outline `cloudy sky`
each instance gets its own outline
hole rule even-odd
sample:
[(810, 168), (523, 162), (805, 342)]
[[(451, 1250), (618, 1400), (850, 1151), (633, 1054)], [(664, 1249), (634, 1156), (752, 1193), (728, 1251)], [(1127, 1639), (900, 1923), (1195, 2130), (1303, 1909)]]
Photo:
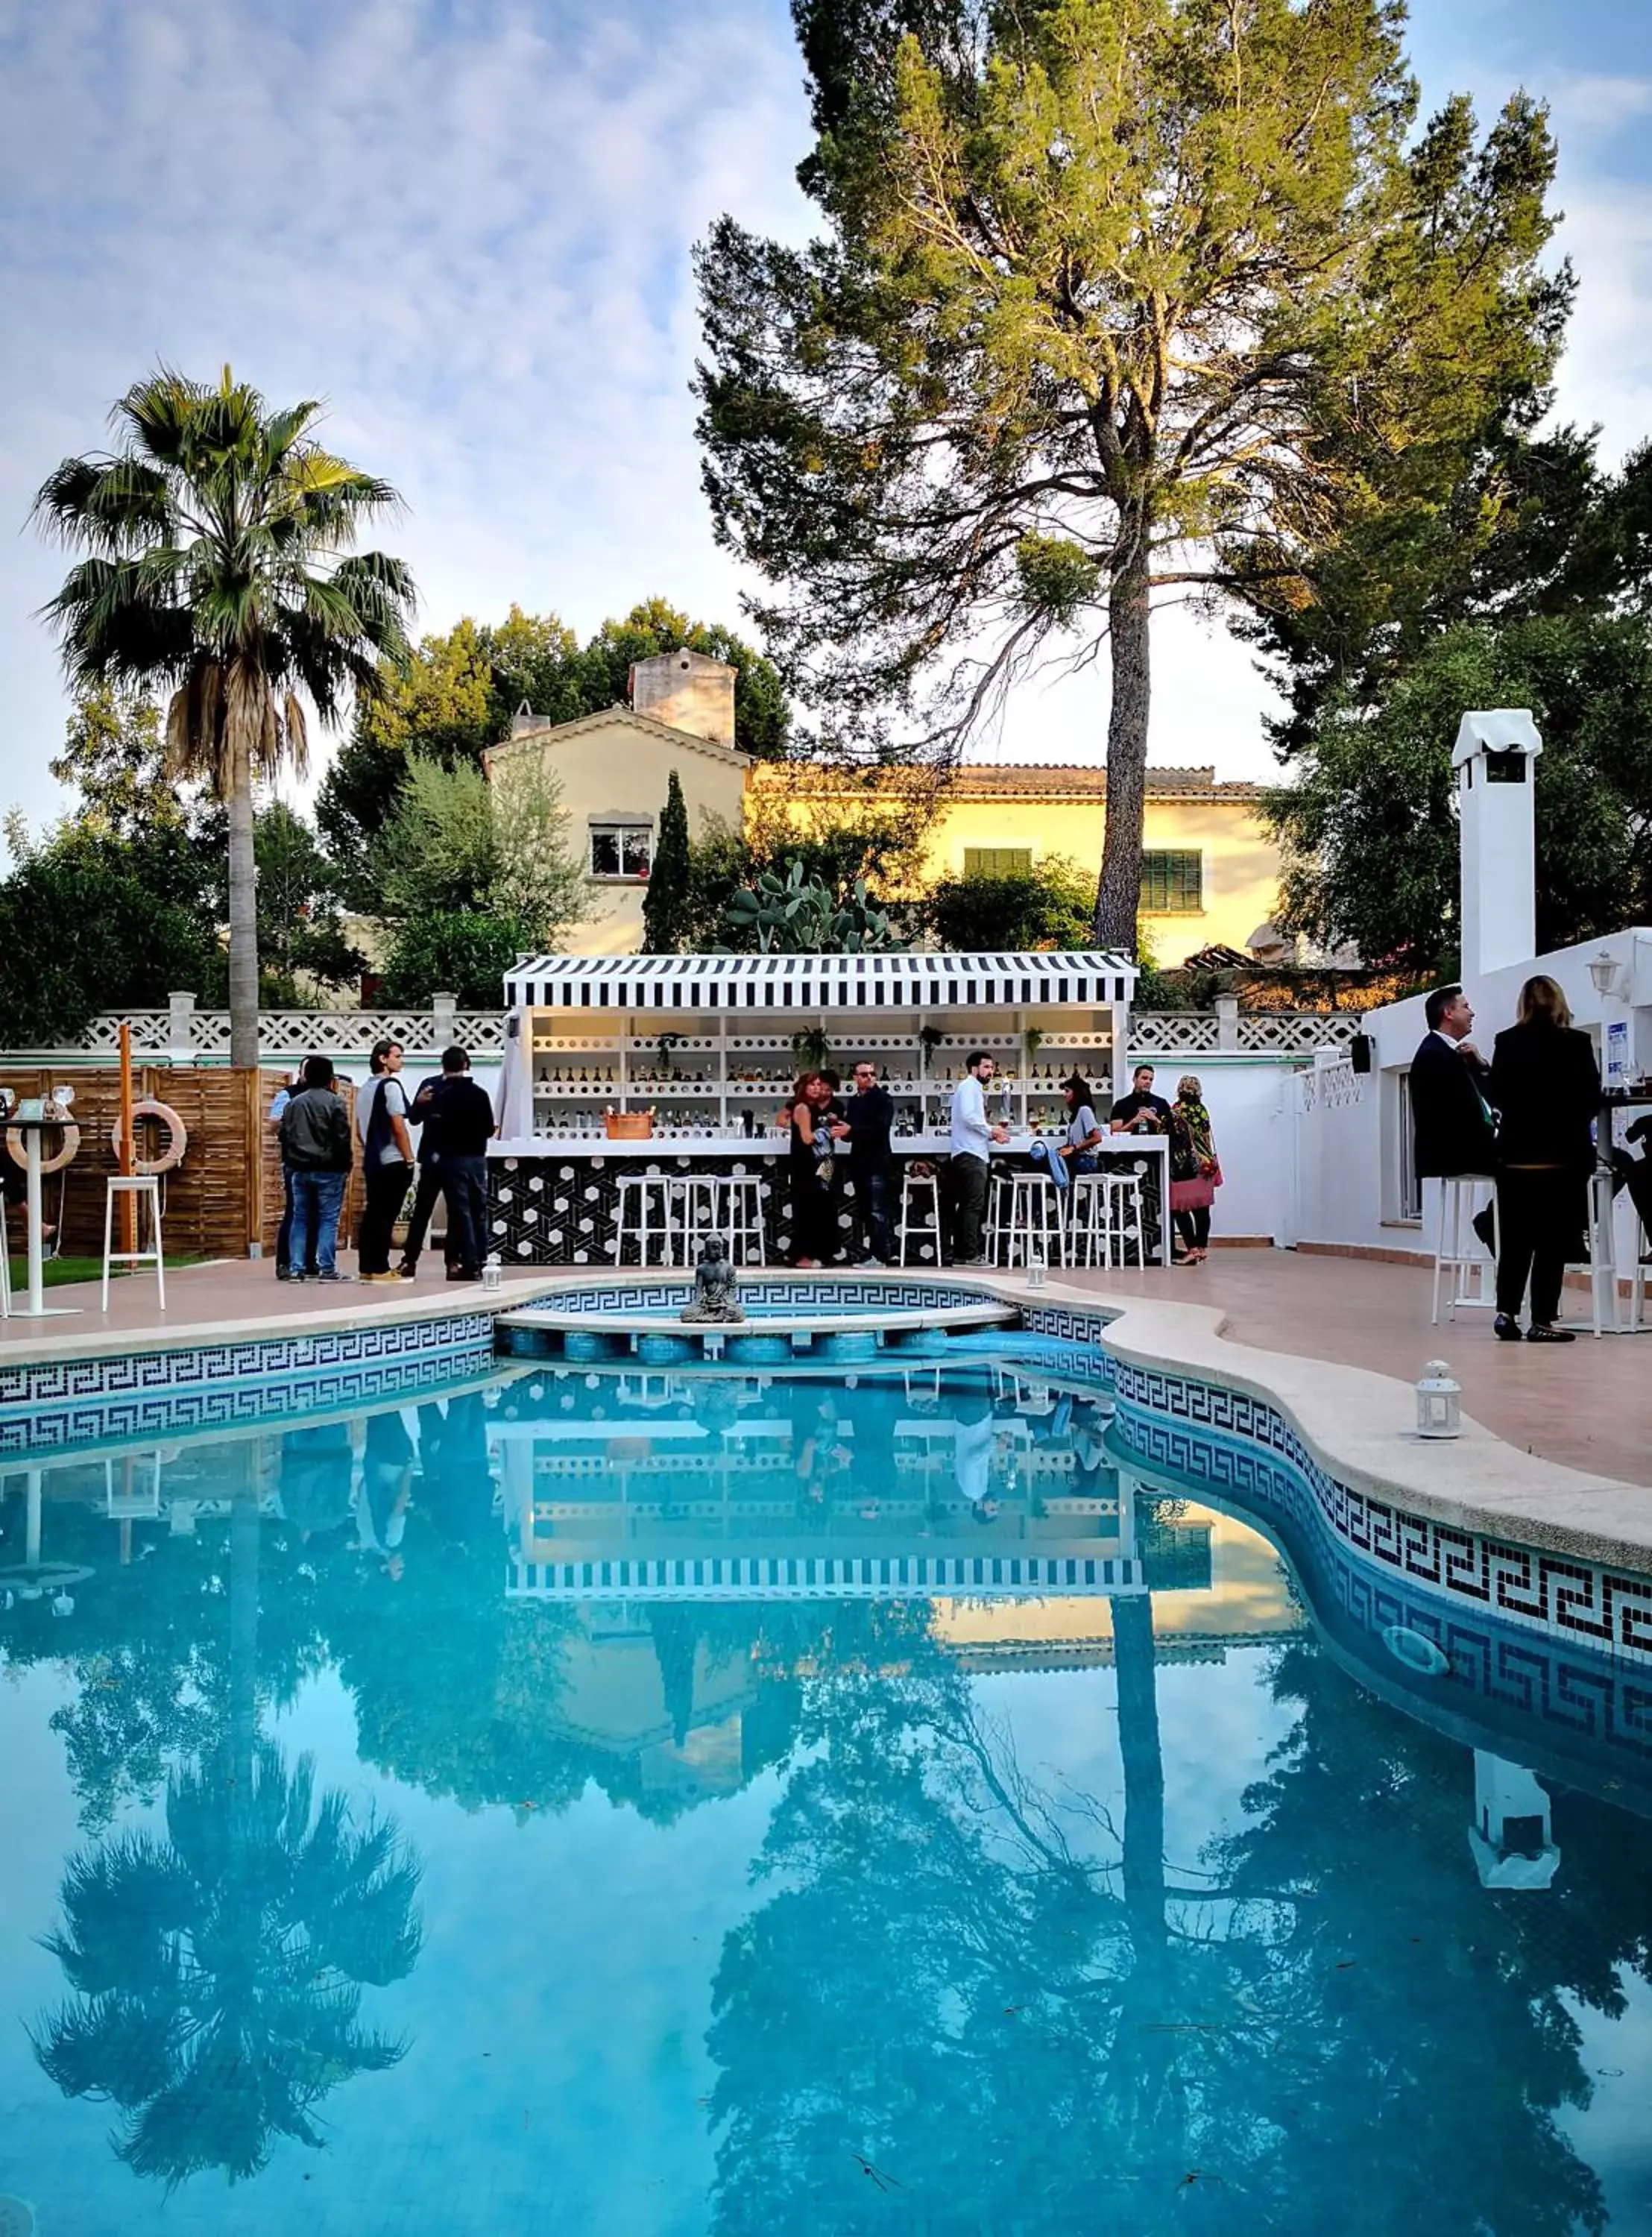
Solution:
[[(556, 610), (580, 630), (656, 591), (706, 617), (736, 618), (740, 582), (711, 544), (686, 389), (696, 340), (688, 248), (724, 208), (754, 227), (799, 234), (806, 218), (791, 173), (806, 144), (806, 112), (784, 0), (0, 0), (0, 795), (39, 822), (63, 807), (44, 765), (60, 739), (64, 706), (51, 645), (35, 616), (64, 564), (24, 524), (32, 492), (63, 455), (97, 446), (109, 399), (158, 358), (210, 377), (226, 360), (275, 399), (325, 396), (335, 447), (397, 483), (411, 508), (394, 536), (422, 587), (422, 628), (523, 605)], [(1564, 241), (1583, 281), (1562, 387), (1567, 412), (1601, 422), (1612, 456), (1652, 429), (1652, 13), (1641, 0), (1415, 0), (1412, 49), (1430, 103), (1464, 86), (1488, 112), (1517, 82), (1550, 100), (1562, 142)], [(1151, 751), (1155, 761), (1214, 760), (1224, 775), (1264, 774), (1263, 698), (1242, 650), (1176, 616), (1160, 641)], [(1099, 758), (1105, 695), (1095, 679), (1023, 692), (991, 752), (1023, 758)]]

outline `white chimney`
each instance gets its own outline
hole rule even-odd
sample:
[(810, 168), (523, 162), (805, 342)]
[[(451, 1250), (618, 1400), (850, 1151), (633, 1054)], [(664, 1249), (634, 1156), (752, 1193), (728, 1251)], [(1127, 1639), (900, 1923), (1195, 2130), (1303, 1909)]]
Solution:
[(1535, 955), (1535, 840), (1533, 763), (1543, 748), (1529, 710), (1466, 711), (1462, 719), (1453, 753), (1460, 813), (1461, 977), (1468, 983), (1502, 967), (1526, 961)]

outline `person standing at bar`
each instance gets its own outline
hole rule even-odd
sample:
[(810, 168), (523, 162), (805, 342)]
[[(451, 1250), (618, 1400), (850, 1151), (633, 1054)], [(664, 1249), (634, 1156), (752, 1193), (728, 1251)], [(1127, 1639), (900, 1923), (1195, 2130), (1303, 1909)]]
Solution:
[(793, 1265), (801, 1268), (819, 1267), (829, 1262), (836, 1249), (833, 1184), (833, 1136), (828, 1115), (833, 1091), (819, 1072), (805, 1072), (794, 1082), (789, 1112), (790, 1139), (789, 1156)]
[(843, 1107), (844, 1118), (833, 1126), (835, 1138), (847, 1140), (849, 1172), (865, 1232), (865, 1253), (859, 1263), (866, 1266), (887, 1266), (894, 1262), (895, 1250), (891, 1219), (894, 1165), (891, 1144), (895, 1112), (890, 1092), (878, 1081), (876, 1065), (862, 1059), (853, 1066), (853, 1095)]
[[(418, 1194), (400, 1269), (402, 1278), (414, 1279), (430, 1208), (438, 1190), (445, 1197), (449, 1220), (448, 1280), (480, 1280), (486, 1230), (486, 1151), (496, 1125), (489, 1095), (471, 1076), (467, 1052), (457, 1044), (444, 1051), (440, 1080), (422, 1086), (416, 1102), (425, 1100), (426, 1133)], [(432, 1153), (427, 1143), (431, 1128), (436, 1128), (436, 1147)], [(427, 1201), (426, 1173), (431, 1176)]]
[(1006, 1143), (1010, 1138), (1004, 1125), (988, 1124), (984, 1097), (996, 1069), (991, 1055), (977, 1050), (968, 1057), (964, 1074), (953, 1092), (950, 1106), (948, 1183), (951, 1210), (952, 1264), (970, 1267), (984, 1265), (983, 1231), (986, 1211), (991, 1152), (993, 1145)]
[(390, 1269), (389, 1257), (392, 1231), (413, 1176), (412, 1145), (407, 1121), (407, 1098), (399, 1078), (404, 1053), (401, 1043), (388, 1039), (375, 1044), (370, 1059), (372, 1075), (356, 1101), (356, 1130), (362, 1146), (365, 1202), (358, 1234), (359, 1277), (363, 1282), (388, 1283), (401, 1279)]
[(1522, 1340), (1519, 1313), (1530, 1280), (1530, 1311), (1526, 1342), (1570, 1343), (1574, 1334), (1556, 1325), (1567, 1259), (1579, 1254), (1588, 1220), (1588, 1179), (1596, 1157), (1591, 1126), (1602, 1105), (1602, 1085), (1589, 1036), (1574, 1027), (1563, 992), (1553, 979), (1541, 974), (1527, 980), (1519, 996), (1515, 1025), (1496, 1036), (1487, 1092), (1498, 1117), (1496, 1151), (1499, 1250), (1494, 1331), (1502, 1341)]

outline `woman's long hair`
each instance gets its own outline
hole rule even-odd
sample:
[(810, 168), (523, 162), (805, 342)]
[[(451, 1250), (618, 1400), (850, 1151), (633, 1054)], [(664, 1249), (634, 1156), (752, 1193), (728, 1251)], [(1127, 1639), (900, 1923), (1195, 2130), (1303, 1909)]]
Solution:
[(1070, 1099), (1072, 1111), (1076, 1112), (1087, 1106), (1093, 1108), (1093, 1093), (1089, 1083), (1076, 1072), (1063, 1083), (1063, 1092)]
[(1522, 1025), (1533, 1024), (1564, 1029), (1572, 1026), (1572, 1013), (1560, 985), (1550, 976), (1539, 974), (1530, 978), (1522, 987), (1517, 1005), (1517, 1022)]
[(794, 1080), (789, 1099), (793, 1111), (797, 1104), (806, 1099), (809, 1089), (821, 1079), (821, 1074), (817, 1069), (800, 1072)]

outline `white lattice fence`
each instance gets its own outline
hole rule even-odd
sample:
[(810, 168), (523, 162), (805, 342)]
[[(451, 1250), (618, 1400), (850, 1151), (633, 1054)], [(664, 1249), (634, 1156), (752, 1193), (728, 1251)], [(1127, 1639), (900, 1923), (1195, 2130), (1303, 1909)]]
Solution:
[[(504, 1047), (506, 1013), (502, 1011), (465, 1013), (280, 1011), (260, 1013), (260, 1050), (271, 1059), (314, 1053), (346, 1057), (364, 1054), (378, 1039), (398, 1039), (411, 1055), (433, 1054), (454, 1039), (480, 1056), (498, 1055)], [(1359, 1019), (1346, 1013), (1131, 1012), (1129, 1038), (1132, 1053), (1165, 1056), (1239, 1053), (1304, 1055), (1327, 1045), (1345, 1045), (1359, 1029)], [(135, 1052), (150, 1055), (185, 1046), (205, 1056), (227, 1056), (231, 1025), (227, 1012), (147, 1010), (129, 1013)], [(89, 1053), (114, 1054), (121, 1017), (105, 1013), (87, 1027), (77, 1046)], [(730, 1044), (738, 1049), (747, 1044), (737, 1035)]]
[[(504, 1046), (506, 1018), (503, 1012), (464, 1013), (304, 1012), (261, 1012), (258, 1020), (260, 1053), (274, 1059), (314, 1053), (348, 1057), (363, 1054), (381, 1038), (399, 1040), (410, 1054), (433, 1054), (456, 1040), (475, 1054), (497, 1055)], [(128, 1013), (135, 1053), (149, 1055), (186, 1046), (203, 1055), (227, 1055), (230, 1039), (229, 1013), (194, 1010), (185, 1013), (151, 1010)], [(117, 1047), (121, 1015), (105, 1013), (87, 1027), (77, 1046), (89, 1053), (113, 1054)]]
[(1359, 1018), (1347, 1013), (1243, 1013), (1239, 1019), (1239, 1047), (1249, 1053), (1307, 1053), (1322, 1046), (1346, 1044), (1360, 1030)]
[(1219, 1046), (1219, 1020), (1214, 1014), (1191, 1012), (1146, 1013), (1132, 1011), (1129, 1020), (1129, 1042), (1132, 1052), (1149, 1052), (1157, 1054), (1215, 1053)]

